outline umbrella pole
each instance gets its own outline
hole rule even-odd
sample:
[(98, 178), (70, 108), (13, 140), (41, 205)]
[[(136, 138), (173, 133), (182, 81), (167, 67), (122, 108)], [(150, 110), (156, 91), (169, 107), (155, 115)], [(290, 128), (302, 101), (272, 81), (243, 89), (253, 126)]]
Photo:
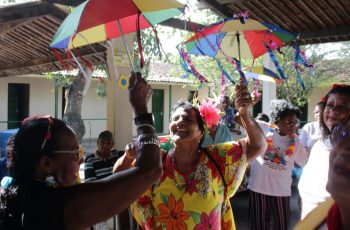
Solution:
[(240, 42), (240, 35), (238, 31), (237, 30), (236, 35), (238, 47), (238, 54), (239, 60), (241, 63), (241, 57)]
[(135, 68), (131, 57), (130, 52), (125, 39), (124, 34), (122, 30), (121, 23), (120, 25), (120, 21), (119, 19), (117, 20), (119, 29), (121, 34), (124, 45), (127, 52), (128, 58), (130, 62), (133, 72), (135, 72)]

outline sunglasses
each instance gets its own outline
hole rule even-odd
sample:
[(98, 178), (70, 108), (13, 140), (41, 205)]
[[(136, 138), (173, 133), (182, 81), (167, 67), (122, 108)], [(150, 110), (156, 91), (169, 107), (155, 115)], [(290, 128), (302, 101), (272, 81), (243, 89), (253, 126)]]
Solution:
[(284, 122), (282, 123), (284, 123), (288, 126), (290, 127), (299, 125), (300, 121), (298, 119), (296, 122), (284, 120), (280, 120)]
[(75, 161), (78, 161), (83, 158), (84, 150), (82, 146), (80, 144), (79, 147), (77, 149), (73, 150), (60, 150), (54, 151), (51, 153), (55, 155), (58, 154), (70, 154), (70, 158)]

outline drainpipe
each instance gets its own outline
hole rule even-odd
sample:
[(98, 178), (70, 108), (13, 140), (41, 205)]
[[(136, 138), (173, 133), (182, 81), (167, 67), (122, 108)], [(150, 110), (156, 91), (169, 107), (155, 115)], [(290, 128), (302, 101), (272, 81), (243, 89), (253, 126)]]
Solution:
[(54, 85), (54, 89), (55, 103), (54, 102), (55, 106), (55, 118), (58, 118), (58, 84), (57, 80), (55, 80)]
[(169, 85), (169, 114), (170, 116), (172, 105), (172, 85)]

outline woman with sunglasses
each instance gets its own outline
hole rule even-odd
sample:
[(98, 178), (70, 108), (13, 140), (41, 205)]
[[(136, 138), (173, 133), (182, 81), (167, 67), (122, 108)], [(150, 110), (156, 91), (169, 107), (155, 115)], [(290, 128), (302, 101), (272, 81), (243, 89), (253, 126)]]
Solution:
[(330, 135), (332, 127), (336, 124), (346, 122), (350, 117), (350, 85), (340, 85), (334, 84), (332, 88), (322, 100), (324, 104), (320, 114), (320, 124), (322, 136), (313, 146), (311, 150), (309, 159), (304, 169), (299, 182), (298, 187), (302, 202), (302, 208), (301, 219), (303, 219), (309, 212), (315, 208), (322, 202), (326, 200), (330, 195), (326, 189), (327, 179), (328, 181), (329, 157), (330, 151), (332, 146), (330, 140)]
[(302, 166), (306, 164), (308, 155), (304, 149), (296, 133), (295, 133), (299, 124), (300, 113), (299, 109), (290, 103), (284, 100), (276, 100), (271, 102), (271, 114), (270, 114), (272, 125), (262, 121), (257, 121), (267, 137), (267, 149), (263, 152), (251, 163), (248, 189), (251, 190), (249, 204), (249, 229), (272, 229), (285, 230), (288, 228), (290, 213), (290, 206), (289, 202), (291, 194), (292, 170), (295, 164)]
[(129, 100), (135, 115), (135, 122), (138, 126), (137, 131), (139, 136), (136, 148), (136, 164), (133, 168), (97, 181), (83, 184), (76, 184), (77, 173), (82, 160), (80, 155), (81, 151), (75, 134), (63, 121), (46, 116), (26, 119), (12, 140), (11, 146), (8, 150), (8, 166), (12, 180), (6, 184), (4, 191), (1, 195), (0, 218), (0, 229), (35, 229), (39, 230), (56, 229), (85, 229), (114, 215), (125, 209), (151, 185), (161, 174), (161, 167), (158, 140), (152, 128), (153, 122), (151, 114), (147, 113), (147, 103), (151, 95), (152, 89), (139, 73), (131, 75), (129, 90)]
[(327, 191), (332, 195), (314, 209), (301, 221), (295, 226), (294, 230), (315, 229), (326, 229), (333, 230), (350, 229), (350, 195), (349, 197), (350, 189), (350, 120), (347, 120), (346, 124), (339, 123), (333, 126), (330, 136), (330, 139), (332, 146), (329, 156), (329, 162), (328, 179), (326, 187)]

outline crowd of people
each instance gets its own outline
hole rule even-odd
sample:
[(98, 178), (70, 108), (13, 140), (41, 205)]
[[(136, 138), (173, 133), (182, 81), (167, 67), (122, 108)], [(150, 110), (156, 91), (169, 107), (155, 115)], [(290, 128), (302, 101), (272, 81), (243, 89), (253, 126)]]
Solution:
[[(9, 141), (6, 149), (8, 160), (7, 165), (10, 175), (1, 181), (0, 229), (97, 229), (110, 218), (118, 214), (121, 218), (121, 229), (129, 229), (129, 210), (142, 229), (235, 229), (235, 222), (230, 201), (239, 188), (246, 175), (247, 166), (250, 170), (248, 188), (250, 193), (249, 206), (249, 229), (276, 229), (281, 230), (289, 228), (292, 171), (296, 166), (303, 169), (298, 187), (302, 205), (301, 222), (296, 225), (296, 229), (350, 229), (349, 215), (350, 159), (349, 129), (350, 125), (350, 85), (335, 85), (315, 108), (315, 122), (309, 123), (299, 130), (301, 114), (298, 108), (286, 100), (272, 100), (270, 115), (260, 114), (254, 119), (252, 115), (253, 99), (246, 85), (241, 82), (235, 86), (234, 108), (227, 95), (216, 103), (191, 103), (182, 99), (173, 106), (169, 126), (169, 146), (161, 150), (158, 136), (155, 132), (153, 117), (147, 110), (147, 104), (152, 94), (152, 88), (139, 73), (131, 73), (129, 85), (129, 102), (135, 116), (134, 121), (137, 133), (136, 141), (132, 141), (121, 151), (114, 149), (114, 137), (110, 131), (104, 131), (98, 136), (96, 152), (84, 155), (73, 130), (62, 121), (48, 116), (35, 116), (25, 119), (18, 131)], [(235, 138), (238, 125), (242, 127), (246, 136), (240, 139)], [(80, 181), (78, 176), (79, 166), (84, 162), (84, 182)]]

